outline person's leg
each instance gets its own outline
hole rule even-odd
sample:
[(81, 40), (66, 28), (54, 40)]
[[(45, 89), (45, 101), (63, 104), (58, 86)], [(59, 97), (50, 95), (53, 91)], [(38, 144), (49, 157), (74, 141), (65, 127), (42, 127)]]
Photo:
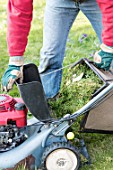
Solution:
[(40, 61), (39, 70), (46, 97), (48, 98), (52, 98), (59, 92), (60, 88), (61, 81), (62, 77), (62, 66), (65, 50), (66, 42), (68, 34), (69, 31), (75, 18), (79, 11), (76, 7), (75, 9), (75, 4), (73, 0), (47, 0), (44, 18), (44, 22), (43, 41), (43, 46), (40, 53)]
[(80, 4), (79, 5), (80, 10), (85, 14), (85, 15), (89, 20), (93, 27), (100, 41), (101, 44), (102, 42), (102, 35), (101, 37), (102, 31), (102, 17), (101, 12), (97, 3), (96, 0), (87, 0), (82, 3)]

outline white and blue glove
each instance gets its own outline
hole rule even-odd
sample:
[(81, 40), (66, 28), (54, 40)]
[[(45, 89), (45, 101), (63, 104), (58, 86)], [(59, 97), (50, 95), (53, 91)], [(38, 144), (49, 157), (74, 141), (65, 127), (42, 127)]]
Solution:
[(104, 44), (103, 44), (100, 46), (101, 50), (95, 53), (94, 58), (94, 62), (97, 67), (101, 69), (103, 69), (107, 71), (111, 69), (111, 67), (113, 59), (113, 47), (108, 46)]
[(24, 64), (23, 59), (23, 57), (17, 56), (15, 57), (10, 57), (8, 68), (6, 70), (2, 78), (2, 90), (6, 92), (7, 92), (12, 89), (13, 86), (16, 80), (18, 79), (21, 84), (23, 81), (23, 62)]

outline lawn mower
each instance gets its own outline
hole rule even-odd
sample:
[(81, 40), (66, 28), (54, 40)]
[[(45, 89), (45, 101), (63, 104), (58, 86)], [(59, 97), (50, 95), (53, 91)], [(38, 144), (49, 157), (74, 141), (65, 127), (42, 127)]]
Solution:
[[(24, 65), (24, 79), (21, 85), (18, 81), (16, 83), (20, 93), (21, 98), (14, 98), (6, 94), (1, 94), (0, 97), (0, 170), (17, 170), (20, 166), (24, 169), (34, 170), (38, 169), (51, 170), (78, 170), (81, 165), (80, 160), (81, 154), (86, 158), (88, 163), (90, 163), (90, 158), (85, 145), (84, 140), (80, 140), (80, 148), (73, 145), (70, 141), (71, 138), (73, 138), (73, 134), (69, 132), (67, 136), (66, 133), (67, 131), (80, 115), (84, 115), (81, 125), (80, 131), (86, 132), (113, 133), (113, 119), (112, 112), (113, 108), (112, 104), (113, 92), (113, 76), (111, 72), (102, 71), (97, 69), (93, 63), (87, 59), (83, 58), (79, 62), (75, 63), (72, 67), (74, 67), (79, 64), (85, 64), (94, 71), (94, 72), (103, 82), (102, 87), (97, 90), (93, 95), (90, 101), (79, 110), (72, 114), (67, 114), (63, 117), (59, 119), (54, 119), (51, 115), (44, 92), (41, 82), (37, 66), (32, 63)], [(27, 120), (27, 112), (32, 113), (33, 117)]]

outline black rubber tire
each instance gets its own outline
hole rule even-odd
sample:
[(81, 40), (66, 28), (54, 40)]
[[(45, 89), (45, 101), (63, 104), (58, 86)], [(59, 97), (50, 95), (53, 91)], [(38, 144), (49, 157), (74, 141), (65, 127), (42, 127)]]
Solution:
[[(51, 154), (55, 152), (53, 151), (59, 151), (57, 150), (63, 149), (64, 151), (64, 149), (71, 153), (71, 151), (76, 158), (77, 164), (74, 170), (78, 170), (80, 166), (80, 154), (77, 148), (76, 148), (71, 144), (68, 142), (67, 143), (63, 142), (59, 143), (61, 142), (57, 143), (54, 143), (50, 146), (46, 147), (46, 148), (42, 156), (42, 166), (43, 170), (48, 170), (46, 164), (47, 162), (48, 156), (49, 158)], [(57, 170), (59, 170), (62, 168), (59, 169), (58, 167)], [(50, 169), (49, 170), (54, 170), (52, 169), (48, 168)]]

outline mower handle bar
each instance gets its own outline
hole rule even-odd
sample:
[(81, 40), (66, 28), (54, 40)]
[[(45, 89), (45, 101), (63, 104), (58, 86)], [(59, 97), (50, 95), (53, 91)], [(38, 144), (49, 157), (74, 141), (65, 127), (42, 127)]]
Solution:
[(105, 96), (106, 94), (107, 96), (107, 94), (113, 87), (113, 83), (110, 84), (103, 90), (97, 95), (93, 98), (85, 105), (80, 109), (72, 114), (73, 115), (65, 116), (61, 119), (61, 121), (70, 120), (74, 120), (72, 121), (76, 120), (77, 117), (87, 112), (91, 109), (94, 108), (94, 107), (97, 103), (98, 105), (99, 103)]

